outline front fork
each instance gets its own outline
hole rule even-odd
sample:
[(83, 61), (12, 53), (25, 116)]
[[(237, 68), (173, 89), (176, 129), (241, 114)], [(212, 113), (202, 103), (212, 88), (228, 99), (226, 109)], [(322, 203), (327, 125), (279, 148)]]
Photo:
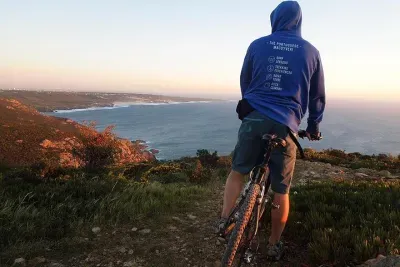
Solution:
[[(224, 230), (225, 228), (224, 233), (221, 233), (220, 236), (225, 238), (233, 230), (235, 223), (239, 220), (239, 216), (240, 208), (242, 205), (247, 195), (248, 191), (249, 188), (252, 183), (252, 179), (250, 181), (246, 183), (240, 195), (240, 198), (238, 203), (235, 207), (231, 212), (225, 225)], [(258, 197), (256, 202), (256, 205), (259, 201), (258, 200), (261, 197)]]
[[(254, 168), (250, 174), (250, 180), (246, 183), (244, 188), (241, 193), (240, 198), (238, 203), (232, 211), (228, 218), (229, 218), (224, 227), (225, 230), (223, 234), (221, 232), (221, 236), (225, 237), (232, 231), (235, 224), (239, 217), (240, 208), (247, 195), (250, 185), (256, 183), (262, 185), (262, 189), (257, 198), (256, 203), (257, 210), (256, 231), (254, 235), (255, 237), (257, 233), (259, 221), (264, 212), (265, 206), (269, 200), (269, 198), (264, 199), (265, 191), (265, 182), (264, 184), (266, 172), (267, 171), (263, 168), (258, 167)], [(263, 200), (266, 201), (263, 206)]]
[(266, 205), (270, 202), (271, 202), (271, 198), (266, 194), (266, 188), (265, 184), (263, 184), (262, 189), (260, 193), (257, 198), (255, 210), (257, 211), (256, 216), (255, 227), (255, 231), (248, 243), (249, 245), (244, 254), (243, 259), (245, 263), (250, 263), (254, 260), (256, 255), (258, 251), (259, 246), (257, 236), (259, 228), (259, 224), (263, 215), (264, 215)]

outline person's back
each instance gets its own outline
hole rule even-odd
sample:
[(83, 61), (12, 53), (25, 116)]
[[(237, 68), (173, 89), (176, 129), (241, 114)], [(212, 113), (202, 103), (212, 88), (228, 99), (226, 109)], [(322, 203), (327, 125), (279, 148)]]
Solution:
[(226, 221), (242, 189), (244, 178), (260, 160), (263, 151), (261, 137), (265, 134), (272, 133), (286, 140), (286, 146), (272, 153), (269, 163), (271, 182), (271, 188), (274, 194), (271, 216), (271, 233), (269, 240), (267, 255), (274, 259), (279, 260), (283, 253), (284, 246), (280, 239), (289, 214), (289, 191), (296, 161), (296, 146), (292, 132), (297, 133), (302, 119), (309, 110), (308, 126), (306, 131), (309, 139), (318, 141), (319, 131), (319, 124), (322, 119), (325, 106), (325, 98), (324, 75), (319, 51), (301, 37), (301, 31), (302, 15), (300, 5), (295, 1), (284, 1), (271, 13), (272, 34), (254, 41), (250, 45), (246, 54), (240, 77), (242, 98), (238, 105), (237, 110), (239, 117), (242, 121), (238, 134), (238, 139), (232, 158), (232, 169), (226, 182), (223, 207), (216, 231), (222, 233)]
[(271, 15), (272, 34), (254, 41), (249, 48), (243, 66), (241, 77), (241, 88), (243, 98), (247, 99), (251, 106), (268, 117), (290, 127), (292, 131), (297, 132), (300, 123), (310, 103), (309, 132), (318, 132), (317, 124), (321, 121), (325, 98), (323, 70), (319, 53), (317, 49), (301, 37), (302, 12), (299, 4), (294, 1), (287, 1), (278, 6)]

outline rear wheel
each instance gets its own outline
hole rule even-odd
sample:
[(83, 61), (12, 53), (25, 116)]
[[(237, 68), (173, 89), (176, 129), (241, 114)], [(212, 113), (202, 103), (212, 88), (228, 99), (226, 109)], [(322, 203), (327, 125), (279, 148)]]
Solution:
[(258, 196), (260, 192), (260, 187), (258, 184), (254, 184), (249, 187), (248, 193), (244, 202), (240, 209), (239, 217), (232, 232), (226, 249), (222, 261), (222, 267), (231, 267), (235, 263), (235, 259), (238, 260), (238, 266), (240, 266), (241, 261), (241, 257), (244, 252), (243, 244), (247, 243), (246, 236), (248, 231), (246, 228), (252, 216), (253, 210)]

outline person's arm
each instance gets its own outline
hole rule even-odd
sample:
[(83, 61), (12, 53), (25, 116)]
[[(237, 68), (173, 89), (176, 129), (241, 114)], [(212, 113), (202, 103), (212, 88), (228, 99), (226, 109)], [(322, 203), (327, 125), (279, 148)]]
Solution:
[(250, 46), (247, 51), (244, 60), (240, 76), (240, 82), (242, 97), (243, 98), (250, 84), (252, 79), (253, 61), (252, 57), (251, 46)]
[(325, 85), (324, 72), (320, 56), (318, 55), (317, 67), (312, 77), (310, 82), (309, 101), (309, 115), (308, 122), (307, 133), (318, 136), (320, 132), (319, 129), (319, 125), (322, 120), (325, 107)]

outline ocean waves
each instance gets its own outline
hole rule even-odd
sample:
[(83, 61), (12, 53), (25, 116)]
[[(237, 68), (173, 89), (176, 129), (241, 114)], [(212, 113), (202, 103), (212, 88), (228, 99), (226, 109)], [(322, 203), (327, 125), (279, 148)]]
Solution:
[(52, 112), (59, 113), (70, 113), (79, 112), (90, 111), (105, 110), (109, 110), (123, 108), (127, 108), (131, 106), (150, 106), (171, 105), (187, 104), (206, 103), (210, 103), (213, 101), (186, 101), (184, 102), (132, 102), (116, 103), (112, 106), (104, 107), (93, 107), (77, 109), (61, 110), (55, 110)]

